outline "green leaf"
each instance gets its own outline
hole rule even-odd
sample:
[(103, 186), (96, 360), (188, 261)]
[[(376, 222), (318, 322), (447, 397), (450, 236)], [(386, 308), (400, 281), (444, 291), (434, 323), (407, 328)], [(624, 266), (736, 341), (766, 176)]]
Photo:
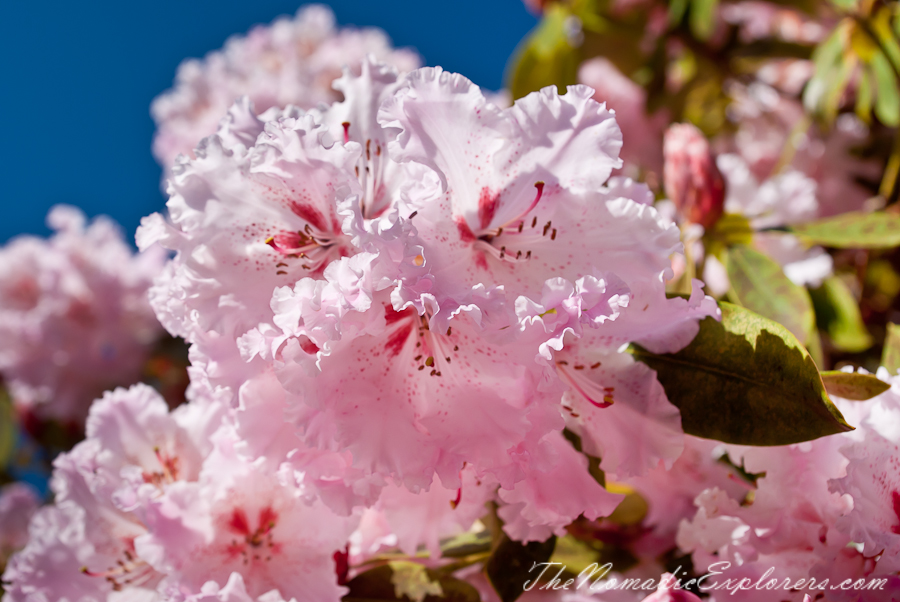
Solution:
[(809, 290), (815, 310), (816, 318), (819, 328), (827, 333), (833, 345), (841, 351), (856, 353), (864, 351), (872, 346), (873, 340), (866, 327), (859, 309), (858, 301), (846, 283), (839, 276), (829, 276), (818, 288)]
[(716, 11), (718, 4), (718, 0), (692, 0), (690, 9), (689, 22), (691, 31), (699, 40), (707, 40), (712, 33), (715, 22)]
[(577, 73), (580, 62), (580, 51), (570, 43), (569, 35), (568, 20), (573, 17), (566, 8), (558, 4), (552, 4), (547, 9), (540, 24), (523, 42), (514, 55), (514, 61), (508, 77), (510, 90), (515, 100), (547, 86), (556, 85), (564, 93), (566, 85), (577, 84)]
[(841, 81), (837, 78), (836, 74), (848, 53), (845, 47), (848, 43), (854, 24), (852, 20), (848, 18), (841, 21), (825, 41), (818, 45), (812, 56), (814, 67), (814, 75), (804, 90), (803, 97), (803, 102), (808, 111), (822, 115), (827, 115), (829, 111), (827, 103), (835, 98), (834, 88), (838, 86), (842, 89), (846, 82)]
[(422, 602), (427, 597), (435, 597), (442, 598), (444, 593), (438, 580), (432, 580), (424, 566), (415, 562), (401, 561), (389, 562), (392, 573), (391, 581), (394, 585), (396, 596), (401, 599), (405, 596), (414, 602)]
[(416, 563), (405, 561), (396, 561), (366, 571), (358, 575), (348, 583), (349, 593), (342, 598), (343, 602), (364, 602), (387, 601), (414, 602), (480, 602), (480, 596), (474, 586), (448, 575), (443, 575)]
[(900, 325), (888, 323), (886, 335), (881, 362), (881, 365), (886, 368), (891, 375), (896, 375), (900, 369)]
[(675, 354), (656, 354), (635, 345), (631, 347), (632, 354), (654, 370), (670, 401), (680, 409), (684, 431), (689, 434), (730, 443), (750, 445), (783, 445), (810, 440), (823, 436), (852, 430), (829, 399), (814, 362), (799, 341), (784, 327), (749, 310), (727, 303), (720, 303), (722, 322), (709, 317), (701, 321), (699, 333), (687, 347)]
[(891, 27), (891, 15), (892, 11), (891, 7), (883, 6), (870, 21), (872, 29), (885, 52), (890, 62), (895, 66), (900, 65), (900, 44), (894, 34)]
[(900, 245), (900, 215), (884, 212), (848, 212), (836, 216), (813, 222), (791, 226), (791, 231), (800, 236), (809, 243), (835, 248), (857, 248), (861, 249), (890, 248)]
[(524, 544), (512, 540), (504, 534), (498, 545), (486, 564), (486, 573), (494, 589), (502, 602), (512, 602), (520, 597), (525, 591), (526, 585), (538, 578), (543, 568), (540, 564), (548, 562), (554, 551), (556, 540), (555, 536), (543, 542), (531, 542)]
[(805, 342), (814, 326), (815, 320), (812, 304), (807, 291), (787, 278), (779, 264), (767, 256), (747, 246), (740, 245), (734, 247), (725, 255), (727, 272), (732, 287), (729, 293), (729, 299), (738, 304), (781, 324), (793, 333), (801, 342)]
[(16, 435), (16, 425), (15, 414), (11, 400), (5, 388), (0, 385), (0, 470), (5, 469), (9, 464), (15, 451)]
[(600, 467), (601, 459), (586, 453), (583, 450), (581, 436), (568, 429), (564, 429), (563, 433), (564, 437), (568, 440), (575, 450), (585, 456), (588, 461), (588, 472), (601, 486), (606, 487), (605, 473)]
[(864, 401), (872, 398), (890, 389), (890, 385), (882, 381), (872, 374), (853, 373), (838, 371), (826, 371), (821, 373), (822, 379), (827, 392), (831, 395), (854, 401)]
[(875, 113), (879, 120), (886, 126), (895, 127), (900, 124), (900, 92), (896, 76), (888, 60), (879, 49), (874, 54), (870, 63), (876, 84)]
[(870, 69), (864, 66), (860, 71), (855, 108), (856, 115), (867, 124), (871, 124), (871, 117), (873, 102), (873, 76)]
[(669, 24), (676, 27), (683, 19), (689, 4), (688, 0), (669, 0), (668, 17)]

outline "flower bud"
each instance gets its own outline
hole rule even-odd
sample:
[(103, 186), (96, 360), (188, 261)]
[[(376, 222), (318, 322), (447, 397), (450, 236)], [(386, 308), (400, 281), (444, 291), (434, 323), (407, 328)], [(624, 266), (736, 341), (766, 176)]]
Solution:
[(683, 217), (693, 223), (699, 224), (708, 229), (714, 225), (722, 215), (725, 196), (725, 184), (723, 176), (716, 165), (707, 140), (697, 128), (690, 124), (673, 124), (666, 132), (664, 139), (664, 185), (666, 194), (673, 202)]

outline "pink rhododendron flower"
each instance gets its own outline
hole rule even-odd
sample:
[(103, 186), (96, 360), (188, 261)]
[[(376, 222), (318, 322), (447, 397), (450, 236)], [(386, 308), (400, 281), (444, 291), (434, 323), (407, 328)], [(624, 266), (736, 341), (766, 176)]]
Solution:
[[(671, 255), (680, 249), (677, 228), (654, 211), (648, 189), (629, 180), (607, 178), (619, 162), (620, 134), (614, 120), (586, 87), (573, 87), (563, 97), (548, 89), (501, 109), (487, 101), (479, 89), (460, 76), (426, 68), (405, 76), (367, 59), (357, 75), (349, 71), (335, 83), (345, 100), (304, 114), (294, 108), (256, 115), (245, 99), (233, 107), (217, 132), (198, 147), (195, 159), (182, 159), (171, 182), (170, 221), (149, 217), (138, 234), (142, 247), (157, 241), (178, 253), (152, 292), (153, 304), (167, 328), (193, 342), (192, 356), (211, 385), (231, 390), (241, 461), (282, 465), (310, 504), (318, 498), (343, 515), (357, 504), (372, 504), (391, 479), (414, 493), (436, 487), (466, 491), (460, 477), (464, 465), (479, 482), (501, 486), (500, 500), (520, 508), (523, 522), (508, 529), (521, 539), (559, 530), (583, 512), (596, 517), (611, 512), (616, 502), (584, 472), (582, 459), (562, 439), (561, 394), (579, 380), (565, 379), (564, 356), (579, 360), (578, 341), (614, 356), (622, 344), (634, 340), (659, 351), (679, 349), (696, 334), (697, 320), (718, 310), (697, 288), (690, 301), (664, 296)], [(677, 410), (659, 397), (652, 371), (630, 369), (611, 358), (608, 369), (594, 374), (634, 391), (619, 395), (638, 419), (660, 420), (673, 435), (623, 472), (638, 472), (678, 454), (680, 429)], [(554, 469), (571, 473), (577, 496), (549, 498), (545, 492)], [(434, 535), (397, 535), (402, 545), (434, 544)], [(610, 466), (625, 454), (609, 448)], [(584, 414), (603, 410), (594, 398)], [(630, 375), (618, 382), (616, 367)], [(277, 427), (262, 426), (274, 415)]]
[(658, 178), (662, 176), (663, 158), (662, 145), (663, 133), (668, 121), (666, 113), (662, 110), (650, 115), (647, 111), (646, 91), (619, 71), (609, 60), (602, 57), (596, 57), (581, 64), (578, 74), (578, 82), (595, 89), (594, 99), (606, 104), (608, 108), (615, 112), (615, 119), (623, 134), (623, 143), (621, 156), (625, 164), (623, 168), (630, 175), (635, 175), (638, 168), (655, 173)]
[(161, 249), (156, 248), (136, 257), (114, 224), (103, 217), (87, 224), (79, 209), (58, 205), (49, 214), (48, 223), (56, 232), (48, 241), (30, 236), (17, 237), (0, 249), (0, 372), (19, 410), (39, 418), (81, 423), (86, 416), (90, 402), (107, 388), (136, 382), (153, 345), (162, 333), (145, 298), (151, 281), (162, 269), (165, 256)]
[(28, 524), (31, 518), (38, 509), (40, 502), (37, 494), (32, 487), (24, 483), (14, 482), (3, 486), (0, 490), (0, 566), (4, 566), (11, 555), (26, 545), (29, 539)]
[(156, 600), (156, 593), (181, 600), (219, 589), (243, 590), (253, 598), (274, 589), (289, 597), (317, 600), (337, 600), (342, 593), (334, 569), (333, 552), (344, 547), (357, 519), (338, 517), (319, 502), (308, 503), (294, 482), (283, 484), (277, 473), (263, 462), (249, 463), (237, 456), (233, 447), (237, 440), (222, 400), (193, 394), (190, 402), (169, 413), (164, 401), (149, 387), (141, 385), (108, 393), (92, 407), (87, 424), (87, 439), (57, 459), (52, 484), (56, 504), (40, 510), (32, 524), (30, 544), (12, 559), (4, 575), (11, 599), (65, 598), (76, 593), (81, 600), (106, 600), (112, 591)]
[(678, 587), (677, 581), (673, 575), (666, 573), (660, 579), (659, 586), (656, 592), (645, 598), (642, 602), (700, 602), (700, 598), (692, 593)]
[(238, 98), (247, 96), (259, 113), (274, 107), (281, 108), (291, 105), (304, 109), (314, 108), (321, 103), (331, 103), (341, 99), (340, 92), (332, 89), (332, 81), (341, 76), (343, 67), (348, 66), (358, 73), (361, 63), (370, 53), (379, 60), (405, 71), (417, 68), (421, 61), (413, 51), (393, 49), (387, 36), (379, 29), (337, 28), (332, 10), (325, 5), (310, 5), (300, 9), (294, 18), (281, 18), (267, 26), (257, 26), (246, 35), (231, 37), (222, 50), (209, 53), (203, 60), (189, 59), (179, 66), (174, 88), (155, 99), (151, 110), (158, 129), (153, 143), (154, 154), (169, 174), (177, 155), (193, 156), (193, 150), (200, 140), (214, 133), (221, 118)]

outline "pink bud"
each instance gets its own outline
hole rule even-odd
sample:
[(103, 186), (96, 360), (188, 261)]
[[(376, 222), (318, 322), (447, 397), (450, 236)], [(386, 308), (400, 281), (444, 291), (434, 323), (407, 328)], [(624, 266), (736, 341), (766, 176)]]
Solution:
[(665, 133), (664, 142), (664, 184), (666, 194), (674, 203), (680, 212), (688, 221), (699, 224), (708, 229), (716, 223), (723, 213), (725, 194), (725, 183), (722, 175), (716, 165), (707, 140), (697, 128), (690, 124), (672, 124)]

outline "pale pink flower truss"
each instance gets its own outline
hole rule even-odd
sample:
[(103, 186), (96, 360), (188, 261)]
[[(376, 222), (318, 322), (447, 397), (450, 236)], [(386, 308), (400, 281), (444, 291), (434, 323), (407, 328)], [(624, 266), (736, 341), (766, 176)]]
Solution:
[(177, 155), (193, 156), (194, 147), (204, 138), (214, 133), (220, 119), (237, 99), (246, 95), (260, 114), (272, 107), (281, 108), (293, 105), (307, 110), (323, 103), (329, 104), (341, 99), (340, 93), (332, 88), (332, 81), (340, 76), (344, 67), (349, 65), (356, 73), (367, 55), (372, 54), (379, 60), (406, 72), (421, 65), (414, 51), (393, 49), (387, 36), (379, 29), (337, 28), (332, 10), (325, 5), (310, 5), (300, 9), (294, 18), (281, 18), (267, 26), (257, 26), (246, 35), (231, 37), (222, 50), (211, 52), (203, 60), (189, 59), (179, 66), (174, 88), (155, 99), (151, 111), (158, 128), (153, 144), (154, 154), (168, 175)]
[[(418, 493), (437, 485), (467, 497), (460, 475), (465, 466), (480, 482), (502, 487), (501, 500), (521, 506), (519, 523), (508, 527), (519, 538), (534, 539), (560, 530), (580, 514), (607, 515), (618, 501), (589, 478), (582, 458), (562, 440), (561, 394), (572, 385), (587, 396), (585, 415), (608, 407), (602, 385), (564, 368), (567, 358), (580, 362), (579, 339), (598, 352), (615, 356), (621, 344), (634, 340), (660, 351), (679, 349), (695, 335), (699, 318), (716, 313), (715, 305), (697, 289), (690, 301), (664, 297), (671, 255), (680, 249), (678, 229), (654, 211), (648, 188), (625, 179), (608, 180), (622, 142), (614, 120), (586, 87), (573, 87), (562, 97), (547, 88), (503, 110), (488, 102), (478, 88), (461, 76), (427, 68), (403, 77), (388, 67), (365, 61), (358, 76), (349, 71), (335, 83), (345, 100), (304, 114), (293, 108), (257, 116), (245, 100), (234, 106), (216, 134), (198, 146), (196, 159), (182, 159), (171, 182), (170, 223), (157, 216), (147, 220), (138, 235), (142, 246), (157, 241), (178, 253), (151, 295), (164, 325), (193, 343), (192, 355), (212, 385), (230, 387), (236, 406), (237, 454), (275, 467), (286, 460), (297, 486), (345, 515), (358, 503), (371, 504), (389, 481)], [(619, 419), (661, 421), (668, 434), (654, 450), (621, 470), (641, 473), (662, 458), (672, 461), (680, 448), (679, 414), (663, 397), (651, 371), (623, 366), (612, 356), (608, 368), (593, 375), (621, 387)], [(570, 474), (576, 497), (550, 496), (556, 474)], [(401, 545), (434, 544), (434, 536), (423, 532)], [(625, 452), (609, 450), (609, 466), (624, 464)], [(655, 426), (634, 426), (648, 442)], [(277, 392), (273, 373), (285, 389)]]
[(28, 523), (40, 505), (40, 499), (32, 487), (24, 483), (14, 482), (3, 486), (0, 490), (0, 566), (4, 566), (11, 554), (24, 547), (28, 541)]
[(82, 213), (73, 207), (58, 206), (48, 215), (48, 223), (56, 232), (49, 240), (29, 236), (18, 237), (0, 249), (0, 373), (20, 410), (42, 419), (50, 418), (77, 424), (83, 422), (91, 401), (107, 388), (134, 383), (140, 379), (142, 367), (154, 344), (162, 333), (145, 298), (151, 281), (162, 270), (165, 254), (157, 247), (136, 257), (114, 224), (103, 217), (86, 224)]
[(344, 591), (338, 586), (333, 554), (344, 547), (358, 519), (339, 517), (318, 502), (309, 503), (297, 484), (283, 483), (276, 472), (262, 460), (251, 464), (235, 454), (236, 436), (221, 398), (199, 396), (196, 388), (190, 402), (169, 413), (164, 401), (151, 388), (140, 385), (108, 393), (92, 407), (87, 424), (87, 439), (57, 459), (52, 483), (56, 503), (40, 511), (31, 525), (31, 540), (24, 550), (12, 558), (4, 576), (11, 600), (55, 599), (108, 600), (118, 595), (144, 599), (190, 599), (224, 590), (242, 591), (253, 599), (274, 589), (299, 600), (338, 600)]

